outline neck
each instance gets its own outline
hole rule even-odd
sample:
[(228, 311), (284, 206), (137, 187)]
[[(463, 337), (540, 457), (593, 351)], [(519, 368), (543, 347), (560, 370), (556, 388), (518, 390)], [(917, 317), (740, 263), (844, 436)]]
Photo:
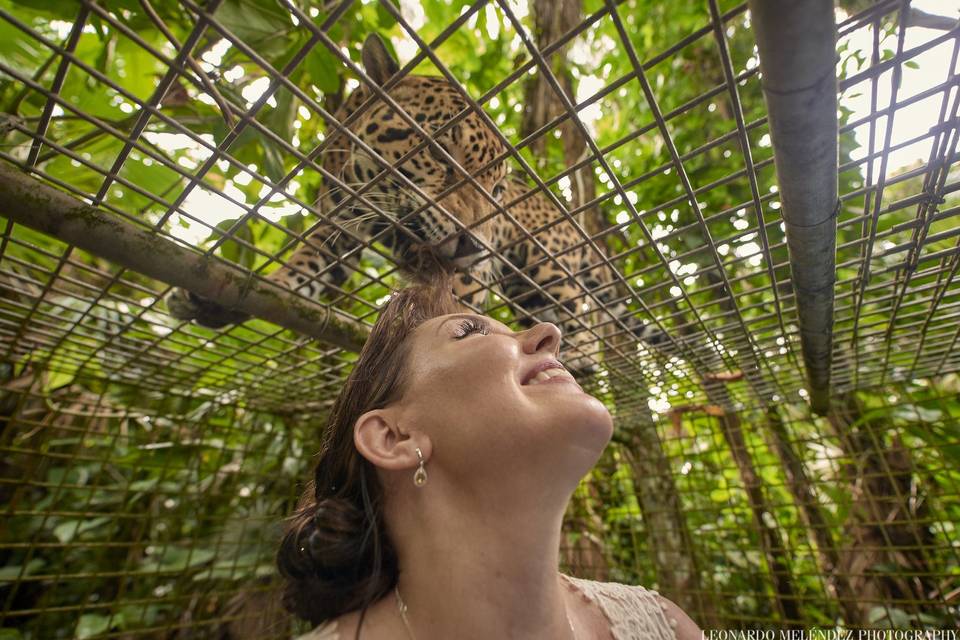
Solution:
[(422, 490), (416, 490), (395, 513), (391, 523), (400, 563), (399, 590), (408, 609), (407, 617), (417, 640), (457, 637), (466, 640), (496, 638), (565, 639), (571, 636), (558, 570), (559, 545), (563, 512), (570, 495), (546, 497), (541, 493), (533, 503), (518, 504), (516, 494), (496, 496), (458, 493), (442, 483), (434, 483)]

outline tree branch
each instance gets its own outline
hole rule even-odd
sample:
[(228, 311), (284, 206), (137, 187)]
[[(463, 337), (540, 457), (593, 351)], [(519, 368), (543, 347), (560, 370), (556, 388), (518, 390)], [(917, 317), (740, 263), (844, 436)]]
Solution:
[(272, 283), (255, 279), (251, 273), (214, 257), (196, 253), (145, 229), (106, 213), (19, 171), (7, 164), (0, 164), (0, 214), (15, 222), (49, 235), (122, 266), (171, 285), (189, 290), (226, 308), (258, 317), (294, 331), (351, 351), (358, 351), (366, 340), (368, 327), (338, 309), (305, 301), (292, 292)]

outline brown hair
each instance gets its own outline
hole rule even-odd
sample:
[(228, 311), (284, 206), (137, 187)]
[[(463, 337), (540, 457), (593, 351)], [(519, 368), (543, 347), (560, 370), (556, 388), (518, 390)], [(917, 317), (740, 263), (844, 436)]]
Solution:
[(353, 368), (332, 407), (322, 439), (314, 474), (289, 521), (277, 555), (279, 570), (284, 579), (283, 604), (288, 611), (316, 625), (362, 607), (361, 622), (368, 606), (382, 597), (396, 584), (398, 573), (396, 551), (386, 531), (383, 515), (383, 492), (374, 466), (357, 451), (353, 438), (354, 423), (363, 413), (386, 406), (402, 397), (406, 387), (406, 366), (411, 344), (406, 339), (420, 324), (434, 317), (461, 311), (451, 293), (451, 278), (445, 274), (394, 293), (381, 312)]

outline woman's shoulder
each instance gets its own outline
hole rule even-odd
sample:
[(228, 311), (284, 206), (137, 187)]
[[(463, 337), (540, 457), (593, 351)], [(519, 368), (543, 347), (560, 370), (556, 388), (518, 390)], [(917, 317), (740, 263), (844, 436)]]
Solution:
[(605, 597), (624, 598), (631, 601), (645, 603), (657, 603), (658, 592), (639, 585), (632, 585), (616, 582), (598, 581), (560, 574), (590, 596), (601, 594)]
[(699, 640), (701, 636), (700, 629), (680, 607), (654, 590), (637, 585), (581, 579), (561, 574), (591, 599), (598, 603), (608, 618), (615, 638), (622, 640), (637, 638), (657, 638), (663, 640)]

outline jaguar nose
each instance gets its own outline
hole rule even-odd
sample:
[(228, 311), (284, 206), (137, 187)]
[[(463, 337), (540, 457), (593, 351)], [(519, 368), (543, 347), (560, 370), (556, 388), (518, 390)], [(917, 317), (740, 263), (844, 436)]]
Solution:
[(453, 259), (468, 257), (480, 252), (484, 248), (479, 244), (466, 232), (462, 232), (459, 237)]

